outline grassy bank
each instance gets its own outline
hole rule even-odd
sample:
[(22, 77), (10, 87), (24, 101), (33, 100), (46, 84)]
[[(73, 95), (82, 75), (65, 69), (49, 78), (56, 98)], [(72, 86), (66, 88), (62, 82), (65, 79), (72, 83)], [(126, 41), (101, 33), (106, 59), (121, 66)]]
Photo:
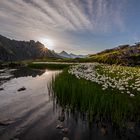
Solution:
[(29, 62), (28, 67), (36, 69), (47, 69), (54, 70), (59, 69), (63, 69), (70, 66), (70, 64), (52, 64), (38, 63), (30, 63)]
[(97, 120), (104, 120), (115, 123), (116, 124), (120, 126), (124, 126), (129, 122), (133, 121), (136, 122), (139, 120), (140, 116), (139, 107), (140, 109), (140, 96), (138, 93), (135, 97), (131, 97), (126, 94), (122, 94), (121, 91), (117, 90), (113, 90), (109, 88), (103, 91), (101, 85), (88, 81), (84, 79), (77, 79), (74, 75), (70, 75), (67, 70), (64, 70), (63, 72), (58, 75), (53, 79), (51, 84), (54, 95), (54, 96), (59, 104), (65, 108), (67, 108), (73, 110), (77, 110), (82, 113), (87, 114), (89, 122), (93, 121), (94, 119)]

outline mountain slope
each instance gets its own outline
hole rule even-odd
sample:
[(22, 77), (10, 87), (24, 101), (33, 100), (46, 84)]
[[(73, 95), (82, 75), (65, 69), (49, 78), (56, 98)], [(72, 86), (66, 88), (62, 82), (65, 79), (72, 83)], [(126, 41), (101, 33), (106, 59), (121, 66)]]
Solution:
[(0, 60), (3, 61), (21, 60), (34, 59), (34, 58), (47, 57), (60, 57), (55, 53), (46, 48), (45, 47), (42, 43), (38, 42), (38, 41), (36, 42), (32, 40), (28, 41), (20, 41), (12, 40), (0, 35)]
[(100, 62), (104, 63), (115, 64), (130, 65), (140, 65), (140, 43), (136, 43), (136, 44), (131, 46), (129, 45), (122, 45), (118, 47), (111, 49), (106, 50), (96, 54), (90, 55), (89, 57), (91, 60)]
[(71, 57), (67, 52), (63, 51), (60, 53), (57, 54), (63, 58), (71, 58)]
[(85, 58), (87, 56), (83, 55), (77, 55), (70, 53), (69, 55), (67, 52), (63, 51), (60, 53), (58, 53), (58, 55), (64, 58)]

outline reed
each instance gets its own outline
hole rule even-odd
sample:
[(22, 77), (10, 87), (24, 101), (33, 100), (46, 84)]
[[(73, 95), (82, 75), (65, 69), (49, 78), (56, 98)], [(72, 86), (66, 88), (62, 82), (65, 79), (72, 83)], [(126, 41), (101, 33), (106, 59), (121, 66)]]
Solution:
[(131, 121), (135, 121), (135, 122), (139, 121), (140, 115), (139, 109), (140, 107), (140, 96), (138, 93), (135, 97), (131, 97), (126, 94), (122, 94), (119, 90), (106, 89), (108, 90), (103, 91), (101, 85), (88, 81), (84, 79), (78, 79), (73, 75), (69, 74), (67, 69), (66, 68), (63, 72), (55, 76), (52, 80), (50, 85), (52, 90), (53, 96), (62, 107), (65, 108), (72, 110), (76, 110), (83, 114), (83, 113), (88, 115), (89, 121), (90, 122), (96, 119), (106, 120), (114, 123), (120, 126), (125, 126), (127, 122)]

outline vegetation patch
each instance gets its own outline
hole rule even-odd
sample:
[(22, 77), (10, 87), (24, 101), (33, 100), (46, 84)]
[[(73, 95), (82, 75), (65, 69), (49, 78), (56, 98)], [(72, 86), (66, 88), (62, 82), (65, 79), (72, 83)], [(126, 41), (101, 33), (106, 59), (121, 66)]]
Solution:
[[(116, 88), (112, 89), (113, 88), (109, 87), (104, 90), (103, 89), (102, 84), (97, 83), (77, 76), (73, 74), (73, 75), (68, 72), (70, 70), (66, 69), (65, 70), (54, 78), (52, 80), (51, 84), (51, 89), (53, 92), (53, 94), (59, 104), (65, 108), (72, 110), (76, 110), (83, 114), (87, 115), (89, 122), (93, 121), (94, 120), (105, 120), (113, 123), (118, 125), (119, 126), (127, 126), (128, 121), (129, 122), (138, 122), (140, 117), (140, 111), (139, 113), (140, 103), (140, 94), (135, 94), (135, 96), (128, 96), (131, 94), (128, 94), (122, 93), (122, 90)], [(97, 69), (99, 70), (99, 66)]]

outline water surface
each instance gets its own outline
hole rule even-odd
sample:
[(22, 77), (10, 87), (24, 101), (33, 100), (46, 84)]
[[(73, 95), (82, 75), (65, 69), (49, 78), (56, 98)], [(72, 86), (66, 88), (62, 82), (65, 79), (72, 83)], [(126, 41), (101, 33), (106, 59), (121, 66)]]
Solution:
[[(59, 73), (61, 71), (53, 71), (47, 70), (43, 71), (37, 70), (33, 70), (26, 68), (22, 68), (17, 70), (11, 70), (8, 72), (10, 76), (8, 79), (4, 79), (4, 82), (1, 82), (0, 88), (4, 88), (0, 92), (0, 140), (18, 139), (21, 140), (61, 140), (66, 137), (72, 140), (87, 140), (85, 139), (92, 140), (94, 139), (99, 140), (107, 140), (111, 139), (115, 140), (120, 139), (139, 139), (139, 137), (132, 133), (126, 132), (127, 134), (123, 136), (120, 136), (117, 131), (113, 133), (111, 128), (109, 128), (110, 125), (108, 124), (109, 134), (104, 135), (103, 131), (104, 131), (102, 127), (97, 128), (97, 124), (93, 123), (89, 124), (87, 120), (89, 119), (83, 116), (76, 111), (72, 112), (68, 110), (65, 111), (65, 108), (61, 108), (52, 97), (49, 93), (48, 86), (47, 86), (50, 82), (52, 77)], [(21, 91), (17, 90), (24, 86), (27, 90)], [(62, 126), (65, 129), (63, 130), (56, 127)], [(66, 132), (64, 130), (68, 130)]]

